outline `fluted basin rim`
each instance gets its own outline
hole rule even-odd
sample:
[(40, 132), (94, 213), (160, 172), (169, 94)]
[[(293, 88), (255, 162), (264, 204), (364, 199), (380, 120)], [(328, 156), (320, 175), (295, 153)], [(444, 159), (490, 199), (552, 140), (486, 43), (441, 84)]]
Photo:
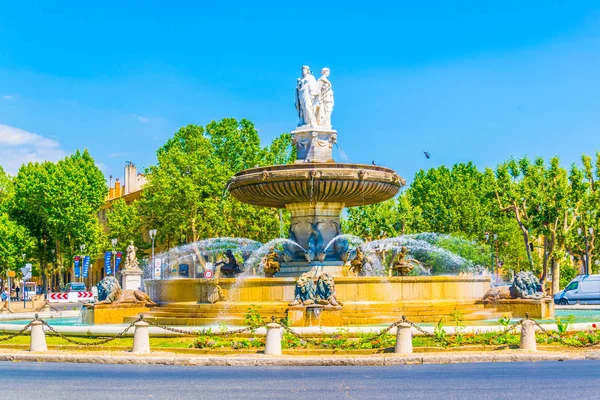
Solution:
[(299, 164), (279, 165), (253, 168), (239, 172), (228, 182), (228, 189), (235, 198), (245, 203), (261, 206), (283, 208), (287, 204), (313, 202), (332, 202), (343, 203), (347, 206), (356, 206), (375, 203), (387, 200), (394, 197), (405, 182), (396, 172), (389, 168), (371, 165), (338, 163), (297, 163)]

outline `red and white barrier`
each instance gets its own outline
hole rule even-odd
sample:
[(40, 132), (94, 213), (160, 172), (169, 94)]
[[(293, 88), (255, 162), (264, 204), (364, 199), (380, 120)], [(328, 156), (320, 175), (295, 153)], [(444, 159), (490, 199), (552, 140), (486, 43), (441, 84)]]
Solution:
[(92, 300), (94, 297), (93, 292), (89, 291), (84, 292), (65, 292), (49, 293), (49, 300), (52, 302), (75, 302), (83, 300), (83, 301)]

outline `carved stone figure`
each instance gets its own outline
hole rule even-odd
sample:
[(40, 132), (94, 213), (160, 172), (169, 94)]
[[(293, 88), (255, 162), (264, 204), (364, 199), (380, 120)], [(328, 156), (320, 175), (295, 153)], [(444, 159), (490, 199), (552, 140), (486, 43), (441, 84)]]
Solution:
[(336, 293), (334, 279), (332, 276), (327, 273), (322, 273), (318, 280), (316, 289), (315, 298), (317, 303), (323, 305), (341, 306), (343, 303), (338, 302), (336, 298)]
[(239, 274), (243, 272), (240, 268), (238, 263), (232, 251), (233, 250), (228, 249), (224, 254), (228, 261), (220, 261), (215, 264), (215, 268), (220, 266), (220, 271), (223, 276), (227, 278), (232, 278)]
[(491, 301), (492, 302), (503, 299), (541, 299), (545, 297), (539, 279), (531, 272), (519, 272), (516, 275), (511, 286), (501, 286), (492, 288), (484, 295), (483, 300)]
[(513, 298), (523, 298), (540, 299), (545, 297), (539, 280), (532, 272), (528, 271), (529, 272), (521, 272), (517, 273), (513, 281), (510, 291)]
[(116, 305), (123, 304), (136, 304), (145, 307), (152, 307), (158, 305), (152, 301), (147, 294), (139, 290), (123, 290), (118, 281), (114, 276), (107, 276), (100, 281), (97, 286), (98, 290), (98, 301), (95, 303), (88, 306), (93, 307), (96, 305), (107, 304), (112, 304)]
[(315, 126), (317, 125), (315, 117), (315, 104), (317, 97), (317, 86), (315, 77), (312, 74), (308, 66), (302, 66), (302, 76), (298, 80), (296, 90), (296, 108), (298, 112), (299, 120), (298, 126)]
[(351, 262), (349, 271), (353, 273), (358, 276), (359, 275), (360, 275), (363, 269), (365, 261), (365, 257), (360, 246), (356, 248), (356, 254), (354, 258)]
[(316, 105), (316, 118), (318, 125), (325, 126), (323, 127), (331, 128), (331, 116), (334, 105), (334, 97), (331, 83), (328, 78), (330, 74), (330, 68), (323, 68), (321, 71), (321, 76), (317, 82), (317, 92), (318, 98)]
[(278, 260), (279, 256), (272, 246), (269, 253), (265, 257), (263, 265), (264, 272), (266, 277), (273, 277), (275, 273), (280, 272), (280, 264)]
[(309, 275), (305, 273), (298, 278), (296, 282), (295, 292), (295, 296), (294, 301), (288, 304), (291, 306), (306, 305), (311, 305), (315, 303), (315, 287), (314, 283), (312, 279)]
[(308, 262), (310, 262), (316, 259), (322, 262), (325, 258), (325, 254), (323, 250), (324, 243), (322, 234), (318, 228), (317, 223), (310, 224), (311, 228), (311, 233), (308, 240), (308, 247), (305, 253), (305, 257)]
[(132, 241), (131, 241), (126, 250), (127, 254), (126, 253), (125, 269), (135, 269), (139, 268), (138, 262), (136, 256), (136, 252), (137, 248), (134, 246), (134, 242)]
[(404, 246), (402, 246), (400, 252), (399, 252), (392, 268), (397, 272), (399, 276), (407, 276), (414, 267), (414, 264), (418, 262), (415, 260), (407, 260), (406, 258), (408, 254), (408, 249)]

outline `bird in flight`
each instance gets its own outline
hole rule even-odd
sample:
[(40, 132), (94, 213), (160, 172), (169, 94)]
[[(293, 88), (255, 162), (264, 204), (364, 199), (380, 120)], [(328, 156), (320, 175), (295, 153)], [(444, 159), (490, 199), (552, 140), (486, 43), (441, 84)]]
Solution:
[(377, 164), (373, 161), (372, 160), (372, 165), (376, 166), (375, 165)]
[(426, 158), (429, 159), (430, 159), (430, 153), (426, 151), (423, 152)]

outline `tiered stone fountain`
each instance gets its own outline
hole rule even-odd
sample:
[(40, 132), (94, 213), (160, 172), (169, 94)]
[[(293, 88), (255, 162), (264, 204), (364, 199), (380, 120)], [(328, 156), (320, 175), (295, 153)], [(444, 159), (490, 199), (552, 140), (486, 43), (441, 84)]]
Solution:
[[(304, 66), (296, 90), (296, 102), (300, 123), (292, 133), (297, 155), (296, 163), (249, 169), (236, 174), (227, 185), (231, 195), (242, 202), (259, 206), (289, 209), (292, 216), (288, 242), (278, 256), (270, 255), (271, 262), (279, 257), (280, 270), (272, 277), (241, 276), (237, 278), (203, 279), (183, 278), (145, 281), (150, 298), (162, 305), (147, 316), (161, 323), (179, 325), (242, 324), (244, 314), (250, 305), (256, 305), (264, 316), (287, 316), (293, 325), (328, 325), (373, 324), (394, 322), (404, 315), (416, 321), (432, 321), (450, 317), (453, 311), (460, 310), (467, 319), (482, 319), (498, 317), (495, 312), (477, 303), (490, 287), (490, 276), (358, 276), (348, 271), (351, 259), (349, 243), (341, 237), (340, 214), (343, 208), (376, 203), (393, 198), (405, 182), (396, 172), (388, 168), (371, 165), (338, 163), (333, 160), (332, 151), (337, 139), (337, 132), (331, 127), (331, 114), (333, 107), (333, 91), (328, 78), (330, 70), (324, 69), (318, 82)], [(302, 299), (304, 295), (296, 281), (312, 287), (319, 276), (325, 283), (335, 278), (334, 299), (330, 301), (319, 301), (319, 287), (315, 296), (317, 304)]]

